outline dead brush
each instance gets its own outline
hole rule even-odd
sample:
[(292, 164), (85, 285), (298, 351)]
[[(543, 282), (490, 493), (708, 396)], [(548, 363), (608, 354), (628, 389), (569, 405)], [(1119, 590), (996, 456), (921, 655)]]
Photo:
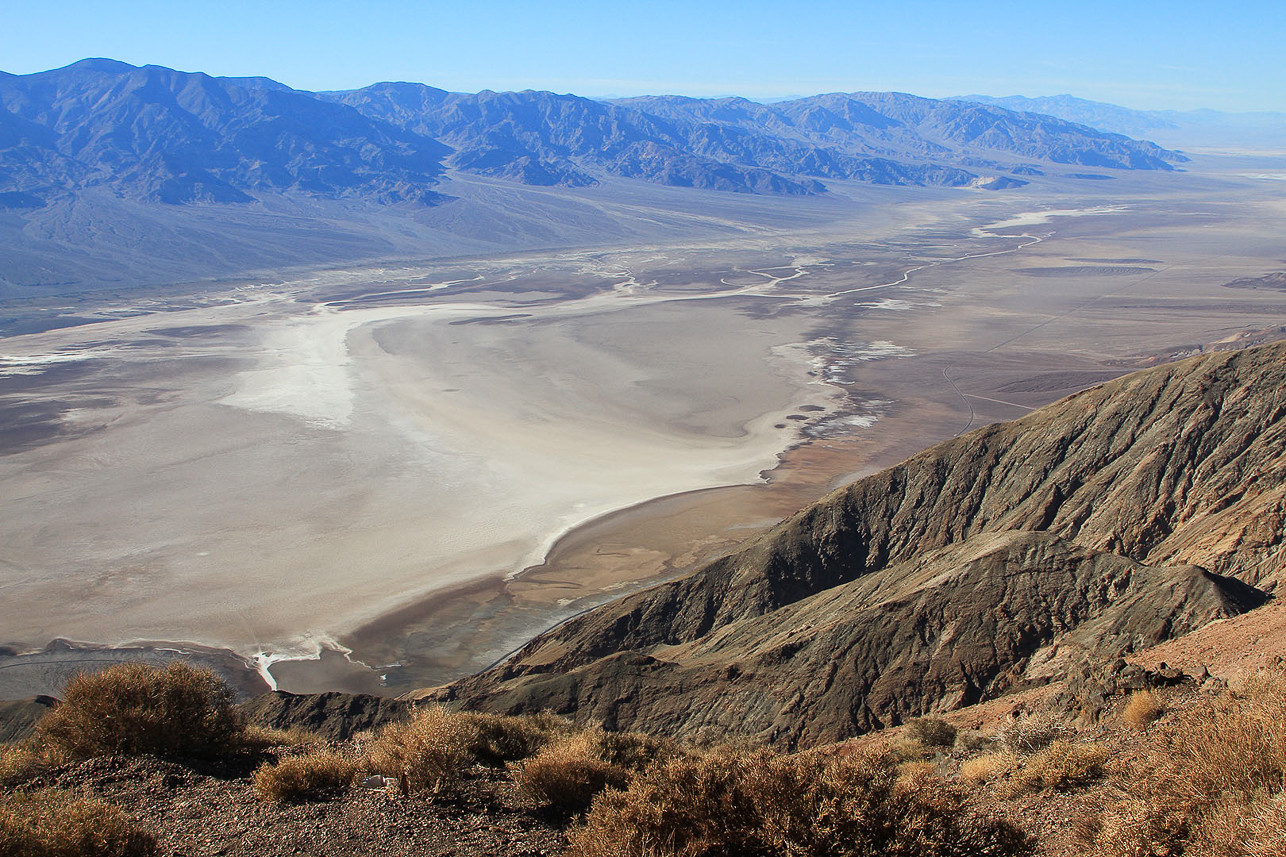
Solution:
[(629, 778), (629, 770), (605, 758), (604, 734), (601, 730), (589, 729), (566, 737), (546, 747), (532, 758), (514, 768), (514, 780), (523, 793), (561, 813), (569, 815), (584, 812), (599, 793), (609, 788), (623, 789)]
[(266, 764), (257, 769), (253, 776), (253, 783), (261, 798), (272, 803), (281, 803), (310, 798), (318, 798), (345, 790), (351, 785), (358, 773), (358, 765), (353, 761), (331, 750), (321, 750), (286, 758), (275, 764)]
[(1020, 761), (1002, 790), (1008, 797), (1046, 789), (1066, 791), (1090, 785), (1103, 777), (1108, 756), (1108, 749), (1101, 744), (1055, 740), (1042, 750)]
[(1121, 713), (1122, 720), (1131, 728), (1137, 731), (1143, 731), (1161, 716), (1164, 709), (1157, 695), (1148, 689), (1132, 693)]
[(0, 744), (0, 785), (22, 782), (41, 772), (62, 762), (62, 758), (54, 751), (32, 737), (21, 741)]
[(684, 751), (675, 742), (638, 732), (628, 732), (606, 731), (594, 726), (585, 731), (590, 734), (597, 747), (597, 752), (603, 760), (633, 772), (640, 771), (652, 765), (669, 758)]
[(1017, 855), (1031, 853), (1027, 839), (1007, 823), (968, 810), (963, 793), (920, 765), (898, 774), (897, 761), (882, 754), (857, 753), (823, 758), (817, 754), (780, 755), (768, 751), (716, 750), (704, 756), (676, 756), (644, 771), (623, 791), (606, 791), (596, 799), (583, 825), (570, 833), (571, 854), (587, 857), (689, 857), (719, 854), (758, 855), (794, 854), (819, 855), (914, 854), (928, 856), (968, 854)]
[(441, 705), (416, 710), (408, 720), (384, 726), (364, 748), (364, 766), (372, 772), (396, 778), (405, 775), (412, 790), (449, 791), (459, 785), (465, 768), (475, 760), (469, 748), (477, 738), (477, 727), (465, 716), (451, 713)]
[(146, 857), (157, 854), (157, 843), (154, 837), (136, 824), (121, 811), (99, 800), (56, 789), (43, 789), (29, 792), (20, 790), (0, 793), (0, 857)]
[(956, 740), (958, 730), (955, 726), (942, 718), (930, 717), (923, 717), (912, 720), (906, 724), (905, 731), (906, 736), (911, 740), (926, 748), (949, 748), (953, 746)]
[(535, 714), (515, 716), (480, 713), (460, 713), (456, 715), (473, 732), (466, 748), (471, 757), (484, 764), (496, 764), (530, 758), (538, 753), (542, 748), (574, 731), (575, 727), (568, 720), (544, 712)]
[(1068, 725), (1050, 713), (1035, 713), (1016, 719), (997, 730), (995, 737), (1002, 747), (1012, 753), (1025, 756), (1042, 750), (1055, 740), (1068, 738), (1073, 732)]
[(305, 750), (319, 746), (324, 740), (314, 732), (298, 725), (283, 729), (251, 725), (245, 728), (242, 741), (244, 748), (252, 752), (261, 753), (273, 748), (287, 748)]
[(961, 763), (959, 774), (960, 778), (967, 783), (976, 784), (994, 782), (1018, 766), (1019, 759), (1016, 755), (1006, 752), (982, 754), (968, 759)]
[(162, 669), (136, 662), (119, 663), (96, 673), (78, 673), (66, 684), (64, 699), (37, 723), (35, 739), (52, 752), (73, 759), (116, 754), (134, 755), (147, 754), (173, 758), (210, 758), (241, 750), (245, 724), (234, 704), (232, 691), (213, 672), (174, 660)]
[(1279, 670), (1253, 676), (1240, 693), (1228, 692), (1164, 723), (1158, 732), (1158, 749), (1119, 774), (1097, 808), (1077, 825), (1088, 850), (1099, 857), (1122, 857), (1159, 851), (1235, 857), (1258, 857), (1279, 852), (1286, 839), (1286, 685), (1286, 673)]

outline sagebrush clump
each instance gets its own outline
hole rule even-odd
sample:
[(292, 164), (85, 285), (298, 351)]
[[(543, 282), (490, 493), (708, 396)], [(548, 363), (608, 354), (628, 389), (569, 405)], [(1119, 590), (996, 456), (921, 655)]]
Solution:
[(546, 747), (533, 757), (515, 768), (514, 779), (523, 792), (534, 799), (564, 813), (571, 814), (586, 811), (596, 795), (608, 788), (623, 788), (629, 780), (629, 772), (625, 767), (605, 759), (601, 730), (583, 730)]
[(345, 789), (351, 785), (359, 771), (358, 763), (330, 750), (320, 750), (297, 756), (288, 757), (275, 764), (265, 764), (255, 771), (253, 781), (256, 789), (265, 800), (276, 803), (319, 797)]
[(1089, 852), (1100, 857), (1132, 857), (1137, 854), (1183, 853), (1225, 857), (1264, 857), (1286, 853), (1286, 673), (1275, 671), (1254, 676), (1240, 693), (1227, 693), (1161, 725), (1166, 753), (1154, 754), (1117, 774), (1110, 789), (1100, 798), (1098, 811), (1078, 825)]
[(96, 673), (78, 673), (68, 682), (61, 702), (38, 722), (35, 737), (42, 746), (67, 758), (80, 759), (113, 754), (149, 754), (172, 758), (211, 758), (240, 750), (245, 723), (234, 705), (232, 690), (213, 672), (175, 660), (162, 669), (139, 663), (119, 663)]
[(440, 792), (452, 790), (460, 781), (463, 769), (475, 760), (470, 748), (477, 739), (477, 727), (466, 717), (451, 713), (440, 705), (415, 710), (407, 721), (384, 726), (365, 749), (366, 766), (374, 773), (399, 778), (405, 775), (411, 789)]
[(906, 726), (907, 737), (925, 747), (934, 748), (948, 748), (954, 745), (957, 735), (957, 728), (944, 719), (932, 717), (925, 717), (912, 720)]
[(99, 800), (56, 789), (43, 789), (29, 792), (20, 790), (0, 794), (0, 857), (150, 857), (157, 853), (157, 842), (152, 835), (137, 825), (119, 810)]
[(1045, 789), (1065, 791), (1087, 786), (1103, 777), (1108, 756), (1107, 747), (1093, 743), (1081, 743), (1059, 739), (1052, 742), (1040, 751), (1029, 756), (1016, 766), (1004, 792), (1009, 796)]
[(878, 753), (823, 757), (813, 754), (782, 755), (766, 751), (718, 750), (702, 756), (680, 755), (653, 766), (632, 780), (624, 791), (605, 791), (595, 800), (583, 826), (570, 833), (572, 853), (584, 857), (694, 857), (717, 854), (758, 855), (918, 855), (924, 857), (966, 854), (1023, 855), (1031, 853), (1031, 843), (1009, 823), (968, 809), (963, 792), (920, 767), (899, 776), (896, 759)]
[(515, 716), (468, 712), (454, 714), (471, 733), (466, 742), (466, 751), (474, 759), (484, 764), (496, 764), (529, 758), (554, 741), (573, 732), (575, 728), (568, 720), (543, 712), (529, 715)]
[(1136, 730), (1142, 731), (1158, 719), (1163, 710), (1160, 701), (1152, 691), (1147, 690), (1133, 692), (1121, 712), (1122, 718), (1127, 725)]

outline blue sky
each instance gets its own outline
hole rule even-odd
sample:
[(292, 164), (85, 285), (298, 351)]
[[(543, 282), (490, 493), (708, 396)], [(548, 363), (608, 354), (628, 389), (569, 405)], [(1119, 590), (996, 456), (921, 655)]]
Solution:
[(0, 0), (0, 70), (28, 74), (94, 55), (222, 75), (265, 75), (300, 89), (348, 89), (383, 80), (411, 80), (459, 91), (535, 88), (589, 95), (677, 94), (771, 98), (833, 91), (898, 90), (933, 97), (961, 94), (1073, 95), (1144, 109), (1286, 110), (1286, 1), (1205, 2), (1130, 0), (1111, 2), (925, 2), (921, 0), (793, 3), (656, 0), (636, 3), (481, 0), (470, 2), (238, 0), (126, 0), (122, 3)]

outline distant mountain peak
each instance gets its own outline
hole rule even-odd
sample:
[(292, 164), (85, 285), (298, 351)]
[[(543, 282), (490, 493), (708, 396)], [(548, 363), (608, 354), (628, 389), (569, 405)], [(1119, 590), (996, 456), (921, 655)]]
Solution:
[(140, 67), (109, 58), (87, 58), (73, 63), (59, 69), (52, 70), (43, 74), (52, 74), (56, 72), (77, 71), (116, 74), (136, 70)]

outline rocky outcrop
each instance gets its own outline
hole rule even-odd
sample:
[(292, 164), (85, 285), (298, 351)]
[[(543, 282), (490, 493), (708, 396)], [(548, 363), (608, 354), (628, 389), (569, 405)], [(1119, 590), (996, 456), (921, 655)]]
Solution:
[(273, 691), (250, 699), (239, 706), (250, 724), (280, 729), (302, 727), (328, 740), (341, 741), (355, 733), (374, 729), (387, 723), (403, 720), (408, 716), (411, 706), (409, 702), (365, 694), (351, 694), (336, 692), (309, 694), (295, 694), (279, 691)]
[(1260, 604), (1286, 570), (1281, 544), (1286, 490), (1286, 344), (1205, 356), (1120, 378), (1009, 423), (993, 425), (934, 447), (902, 464), (856, 482), (786, 520), (751, 544), (685, 578), (645, 591), (576, 619), (534, 640), (507, 663), (452, 687), (449, 693), (468, 706), (504, 712), (548, 707), (626, 728), (660, 729), (690, 736), (722, 731), (806, 746), (988, 698), (1023, 683), (1057, 677), (1060, 659), (1075, 651), (1106, 658), (1163, 640)]

